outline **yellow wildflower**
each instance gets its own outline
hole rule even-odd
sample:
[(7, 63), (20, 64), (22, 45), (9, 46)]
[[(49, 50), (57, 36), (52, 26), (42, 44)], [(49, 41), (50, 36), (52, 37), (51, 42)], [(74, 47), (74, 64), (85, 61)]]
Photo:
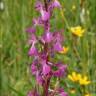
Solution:
[(91, 83), (91, 81), (87, 79), (89, 78), (86, 76), (85, 75), (82, 79), (81, 77), (79, 81), (80, 85), (87, 85)]
[(73, 34), (79, 37), (82, 37), (85, 30), (80, 27), (82, 26), (78, 26), (76, 27), (71, 27), (70, 29)]
[(77, 72), (72, 72), (72, 75), (68, 75), (68, 78), (74, 82), (77, 82), (79, 79), (80, 81), (81, 75), (76, 73)]
[(80, 85), (87, 85), (91, 83), (91, 81), (87, 79), (89, 78), (87, 76), (83, 76), (82, 78), (82, 75), (75, 72), (72, 72), (72, 75), (68, 75), (68, 77), (71, 81), (75, 82), (79, 82)]
[(91, 96), (91, 94), (87, 93), (83, 96)]
[(69, 48), (70, 47), (63, 47), (63, 50), (59, 52), (62, 54), (66, 54), (68, 52)]

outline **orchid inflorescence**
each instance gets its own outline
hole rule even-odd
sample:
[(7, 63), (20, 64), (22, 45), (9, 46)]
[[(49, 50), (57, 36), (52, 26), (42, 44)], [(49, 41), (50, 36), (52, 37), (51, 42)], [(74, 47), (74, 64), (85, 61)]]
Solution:
[[(33, 26), (29, 28), (28, 27), (26, 31), (30, 34), (29, 43), (31, 47), (29, 50), (28, 54), (34, 58), (31, 65), (31, 71), (33, 75), (36, 79), (36, 83), (41, 86), (42, 86), (43, 91), (42, 93), (40, 92), (35, 88), (30, 91), (27, 96), (68, 96), (68, 95), (64, 90), (64, 89), (59, 86), (60, 85), (54, 87), (53, 89), (50, 89), (50, 85), (52, 77), (54, 77), (58, 78), (58, 80), (66, 75), (66, 71), (67, 67), (66, 65), (59, 61), (60, 62), (52, 62), (51, 58), (54, 58), (56, 53), (58, 53), (63, 50), (63, 46), (62, 48), (63, 42), (63, 31), (51, 32), (50, 31), (50, 20), (52, 16), (53, 10), (53, 9), (57, 7), (57, 8), (61, 8), (61, 6), (58, 0), (52, 0), (52, 2), (49, 1), (51, 0), (44, 0), (44, 3), (37, 1), (35, 6), (35, 10), (40, 13), (40, 17), (36, 18), (34, 18), (32, 22)], [(36, 27), (38, 26), (42, 27), (44, 28), (44, 32), (41, 36), (37, 36), (36, 33)], [(39, 44), (39, 48), (38, 46)]]

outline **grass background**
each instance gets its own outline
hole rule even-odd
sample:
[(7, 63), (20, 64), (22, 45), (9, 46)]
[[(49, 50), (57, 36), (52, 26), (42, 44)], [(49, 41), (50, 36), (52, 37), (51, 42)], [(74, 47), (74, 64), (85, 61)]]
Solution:
[[(31, 61), (27, 54), (28, 50), (27, 39), (27, 35), (25, 31), (27, 27), (32, 25), (32, 18), (38, 15), (35, 11), (34, 8), (34, 4), (36, 0), (1, 0), (4, 4), (4, 10), (0, 10), (0, 60), (0, 88), (0, 96), (21, 96), (26, 94), (28, 90), (32, 88), (33, 85), (34, 87), (34, 78), (31, 77), (29, 70), (29, 64)], [(84, 19), (85, 20), (82, 24), (80, 17), (80, 16), (82, 9), (80, 6), (80, 0), (59, 0), (61, 3), (63, 7), (63, 17), (58, 9), (55, 10), (54, 15), (55, 18), (52, 18), (51, 22), (52, 28), (52, 30), (60, 29), (60, 28), (64, 29), (65, 41), (64, 45), (69, 46), (69, 51), (67, 55), (57, 57), (60, 58), (58, 59), (64, 60), (65, 63), (69, 64), (69, 72), (73, 71), (74, 70), (79, 71), (83, 74), (85, 74), (89, 76), (90, 80), (92, 80), (92, 84), (88, 88), (92, 94), (96, 92), (96, 0), (85, 0), (84, 2), (84, 6), (83, 6), (85, 10)], [(82, 25), (86, 30), (86, 31), (83, 37), (81, 38), (76, 39), (76, 41), (73, 39), (72, 35), (67, 28), (69, 26), (76, 26), (78, 25)], [(72, 5), (76, 5), (76, 9), (72, 11)], [(76, 43), (74, 46), (74, 42), (77, 42)], [(76, 49), (76, 52), (73, 51)], [(41, 30), (39, 30), (40, 34)]]

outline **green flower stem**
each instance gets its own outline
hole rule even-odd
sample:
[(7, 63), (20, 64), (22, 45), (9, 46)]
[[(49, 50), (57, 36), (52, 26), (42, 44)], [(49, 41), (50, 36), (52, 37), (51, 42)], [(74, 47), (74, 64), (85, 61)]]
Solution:
[[(76, 39), (73, 35), (72, 41), (73, 39), (73, 50), (75, 54), (76, 58), (78, 58), (78, 60), (80, 60), (80, 56), (77, 50), (76, 45)], [(71, 31), (70, 28), (70, 27), (66, 18), (63, 11), (63, 8), (60, 9), (60, 10), (62, 18), (65, 23), (68, 30)], [(75, 39), (75, 40), (74, 41), (74, 39)], [(74, 42), (75, 42), (75, 43), (74, 44)]]

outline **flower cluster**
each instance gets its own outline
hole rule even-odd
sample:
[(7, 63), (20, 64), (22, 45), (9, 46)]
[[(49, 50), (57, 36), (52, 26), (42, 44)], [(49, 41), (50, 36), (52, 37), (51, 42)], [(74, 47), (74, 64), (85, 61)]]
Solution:
[[(82, 96), (91, 96), (91, 94), (88, 92), (88, 90), (85, 89), (85, 86), (91, 83), (91, 81), (90, 80), (89, 81), (87, 76), (82, 76), (80, 73), (72, 72), (72, 75), (70, 75), (70, 74), (68, 75), (68, 79), (70, 79), (72, 82), (74, 82), (76, 88), (71, 88), (70, 93), (75, 94), (78, 92), (78, 90), (80, 90), (81, 91), (80, 94), (82, 94)], [(79, 84), (79, 87), (78, 87), (78, 84)], [(77, 86), (77, 87), (76, 87)], [(79, 89), (78, 89), (79, 88)]]
[[(59, 94), (59, 96), (67, 96), (67, 94), (63, 89), (58, 86), (56, 88), (52, 89), (54, 91), (50, 91), (49, 89), (50, 83), (52, 77), (60, 78), (65, 76), (67, 66), (61, 62), (53, 62), (52, 63), (51, 58), (54, 58), (55, 54), (63, 50), (62, 44), (63, 42), (63, 31), (51, 32), (50, 29), (50, 20), (52, 16), (53, 10), (53, 9), (57, 7), (57, 8), (61, 8), (59, 1), (55, 0), (54, 0), (51, 2), (47, 0), (44, 0), (44, 6), (41, 1), (36, 2), (35, 9), (36, 11), (40, 13), (40, 17), (36, 18), (33, 19), (32, 24), (34, 26), (27, 28), (26, 32), (27, 31), (28, 32), (30, 37), (29, 39), (29, 43), (31, 47), (28, 52), (29, 56), (35, 57), (34, 58), (31, 65), (31, 71), (34, 76), (35, 76), (37, 84), (43, 87), (43, 93), (40, 94), (36, 88), (28, 93), (28, 96), (55, 96)], [(37, 32), (36, 27), (38, 26), (44, 28), (44, 32), (41, 36), (37, 36), (36, 33)]]
[(91, 83), (91, 81), (87, 79), (89, 78), (86, 76), (82, 76), (81, 74), (74, 72), (72, 72), (72, 75), (68, 75), (68, 77), (71, 81), (75, 82), (79, 82), (80, 85), (87, 85)]
[(77, 26), (75, 27), (71, 27), (70, 29), (71, 31), (75, 36), (82, 37), (85, 31), (86, 30), (81, 27), (81, 26)]

